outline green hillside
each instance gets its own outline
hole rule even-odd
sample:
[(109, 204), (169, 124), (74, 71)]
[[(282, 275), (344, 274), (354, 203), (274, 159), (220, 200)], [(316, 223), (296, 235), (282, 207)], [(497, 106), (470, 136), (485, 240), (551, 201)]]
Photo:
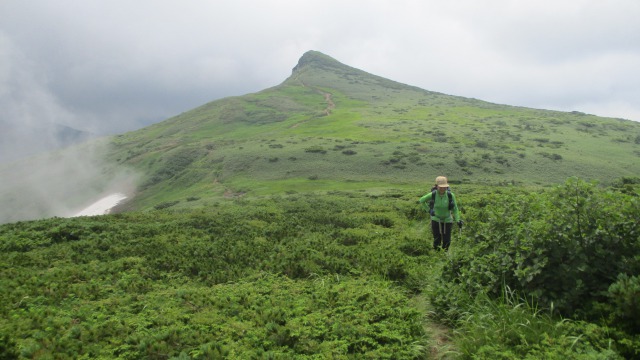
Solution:
[(3, 182), (0, 186), (0, 223), (54, 216), (67, 216), (96, 200), (103, 194), (123, 191), (130, 197), (119, 211), (151, 209), (158, 207), (194, 208), (207, 207), (219, 199), (330, 191), (361, 191), (373, 193), (393, 189), (421, 191), (429, 187), (436, 175), (446, 175), (459, 190), (481, 191), (488, 186), (503, 185), (536, 188), (557, 185), (574, 176), (587, 181), (596, 180), (605, 183), (640, 174), (640, 123), (573, 112), (569, 113), (500, 105), (428, 91), (396, 82), (347, 66), (319, 52), (309, 51), (303, 55), (289, 77), (279, 85), (256, 93), (217, 100), (140, 130), (98, 140), (43, 156), (0, 167)]
[[(581, 114), (512, 107), (431, 92), (392, 81), (346, 66), (319, 52), (307, 52), (282, 84), (257, 93), (215, 101), (146, 128), (1, 167), (0, 249), (0, 359), (630, 359), (640, 357), (640, 200), (640, 123)], [(450, 178), (465, 224), (454, 228), (449, 252), (433, 250), (429, 216), (416, 202), (442, 173)], [(114, 215), (62, 218), (98, 195), (123, 191), (132, 197)]]
[(498, 184), (544, 186), (561, 183), (569, 176), (602, 181), (640, 174), (640, 124), (632, 121), (597, 117), (580, 113), (566, 113), (500, 105), (427, 91), (382, 78), (345, 65), (319, 52), (310, 51), (304, 54), (288, 79), (279, 85), (257, 93), (215, 101), (144, 129), (118, 136), (113, 140), (114, 148), (110, 158), (119, 164), (133, 167), (144, 175), (136, 199), (129, 208), (146, 208), (163, 203), (197, 198), (204, 199), (243, 194), (260, 195), (321, 190), (426, 187), (437, 174), (446, 174), (455, 184)]

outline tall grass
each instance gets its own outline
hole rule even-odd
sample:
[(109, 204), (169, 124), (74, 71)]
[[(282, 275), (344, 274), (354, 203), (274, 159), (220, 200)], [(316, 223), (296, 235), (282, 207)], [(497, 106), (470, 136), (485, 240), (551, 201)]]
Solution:
[(549, 334), (556, 335), (557, 330), (555, 326), (556, 322), (546, 313), (541, 311), (533, 299), (525, 299), (518, 297), (516, 293), (507, 287), (504, 288), (502, 297), (496, 300), (491, 299), (487, 294), (483, 292), (477, 295), (469, 308), (458, 321), (458, 328), (455, 332), (457, 336), (459, 351), (464, 355), (470, 357), (480, 349), (488, 345), (495, 346), (501, 348), (507, 346), (511, 348), (515, 345), (528, 345), (539, 343), (543, 334)]
[(611, 347), (603, 349), (596, 339), (592, 339), (586, 332), (584, 324), (577, 324), (568, 319), (557, 318), (553, 316), (553, 309), (540, 309), (535, 299), (521, 296), (507, 286), (504, 286), (501, 298), (493, 299), (484, 292), (479, 293), (470, 304), (469, 308), (456, 322), (454, 333), (456, 355), (462, 359), (612, 359), (623, 359)]

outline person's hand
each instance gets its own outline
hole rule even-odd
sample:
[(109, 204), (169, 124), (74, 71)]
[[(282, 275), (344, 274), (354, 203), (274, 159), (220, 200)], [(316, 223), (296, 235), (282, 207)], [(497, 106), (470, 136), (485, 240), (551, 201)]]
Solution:
[(462, 229), (464, 224), (463, 220), (459, 220), (457, 223), (460, 229)]

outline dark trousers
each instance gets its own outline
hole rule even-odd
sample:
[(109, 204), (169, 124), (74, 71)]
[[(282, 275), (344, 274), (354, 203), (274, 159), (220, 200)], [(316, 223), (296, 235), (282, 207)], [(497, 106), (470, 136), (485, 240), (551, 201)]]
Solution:
[(432, 220), (432, 232), (434, 237), (434, 241), (433, 246), (435, 250), (439, 250), (441, 245), (446, 252), (450, 246), (452, 227), (453, 223), (443, 223)]

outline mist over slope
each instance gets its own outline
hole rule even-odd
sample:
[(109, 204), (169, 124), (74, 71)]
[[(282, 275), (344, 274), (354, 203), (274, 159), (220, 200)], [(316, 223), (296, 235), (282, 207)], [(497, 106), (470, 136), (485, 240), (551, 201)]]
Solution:
[[(309, 51), (302, 56), (289, 77), (280, 84), (256, 93), (213, 101), (174, 117), (136, 131), (114, 136), (96, 161), (91, 161), (95, 176), (79, 176), (77, 187), (87, 190), (76, 194), (75, 204), (99, 198), (91, 189), (106, 190), (104, 178), (119, 178), (118, 173), (136, 173), (135, 197), (120, 209), (127, 210), (178, 207), (211, 206), (215, 201), (242, 196), (258, 196), (323, 191), (387, 189), (400, 187), (425, 190), (437, 175), (445, 174), (457, 186), (491, 185), (546, 186), (562, 183), (569, 177), (608, 182), (616, 178), (637, 176), (640, 172), (640, 123), (618, 119), (604, 118), (576, 112), (568, 113), (502, 105), (429, 91), (383, 78), (346, 65), (318, 51)], [(7, 194), (13, 194), (12, 205), (22, 209), (31, 208), (33, 204), (20, 201), (12, 189), (3, 189), (1, 202), (7, 204)], [(48, 208), (38, 212), (39, 216), (62, 215), (56, 209)], [(49, 180), (59, 175), (59, 171), (45, 176)], [(24, 185), (18, 193), (29, 192)], [(47, 164), (59, 168), (53, 160)]]
[(137, 178), (130, 168), (114, 168), (105, 158), (109, 144), (103, 140), (73, 146), (46, 154), (27, 158), (21, 161), (0, 166), (1, 181), (0, 188), (0, 223), (43, 218), (55, 216), (62, 217), (72, 216), (103, 196), (116, 192), (133, 194)]
[(67, 126), (58, 124), (42, 125), (36, 127), (26, 124), (18, 125), (5, 123), (0, 119), (0, 127), (2, 130), (0, 133), (0, 164), (11, 162), (41, 153), (51, 151), (84, 142), (96, 136), (89, 132), (80, 130)]

